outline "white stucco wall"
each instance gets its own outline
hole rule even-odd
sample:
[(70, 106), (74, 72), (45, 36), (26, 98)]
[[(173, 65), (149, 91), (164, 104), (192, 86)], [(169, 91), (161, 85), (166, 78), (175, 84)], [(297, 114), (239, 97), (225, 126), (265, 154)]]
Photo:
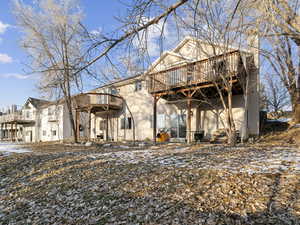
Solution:
[(49, 105), (41, 110), (41, 126), (39, 130), (40, 134), (40, 140), (43, 141), (55, 141), (64, 139), (64, 128), (63, 109), (63, 105)]

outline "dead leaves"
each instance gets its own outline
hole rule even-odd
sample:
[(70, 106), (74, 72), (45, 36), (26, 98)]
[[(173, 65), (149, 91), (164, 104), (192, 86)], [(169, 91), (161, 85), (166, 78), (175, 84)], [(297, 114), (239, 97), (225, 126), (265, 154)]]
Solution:
[(229, 148), (218, 146), (193, 149), (174, 146), (170, 145), (161, 149), (118, 149), (114, 147), (110, 149), (88, 150), (70, 152), (34, 153), (27, 155), (13, 155), (0, 160), (0, 224), (181, 224), (297, 224), (300, 216), (299, 169), (299, 152), (293, 148), (249, 148), (245, 147)]

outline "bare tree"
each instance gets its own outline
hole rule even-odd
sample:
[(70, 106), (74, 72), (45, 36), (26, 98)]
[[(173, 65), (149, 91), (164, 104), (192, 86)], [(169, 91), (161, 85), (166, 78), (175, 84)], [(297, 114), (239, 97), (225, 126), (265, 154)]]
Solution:
[(288, 93), (286, 89), (282, 84), (282, 83), (279, 79), (275, 79), (270, 75), (267, 74), (265, 78), (265, 87), (266, 104), (268, 112), (272, 113), (275, 118), (279, 118), (282, 114), (283, 111), (287, 109), (290, 105), (289, 97)]
[(278, 78), (281, 82), (283, 87), (282, 89), (289, 94), (290, 102), (292, 107), (292, 111), (295, 112), (295, 108), (297, 103), (297, 89), (296, 82), (300, 71), (299, 62), (300, 64), (299, 46), (295, 45), (289, 37), (285, 36), (276, 36), (268, 39), (268, 41), (271, 45), (271, 50), (267, 51), (264, 51), (264, 55), (267, 60), (271, 66), (271, 68), (274, 72), (274, 77), (271, 79), (274, 81), (270, 81), (271, 77), (268, 75), (268, 83), (272, 82), (274, 83), (278, 83)]
[(24, 34), (21, 43), (23, 47), (29, 56), (31, 61), (30, 68), (32, 73), (40, 74), (39, 88), (42, 93), (46, 93), (50, 97), (59, 99), (62, 97), (66, 105), (73, 134), (74, 141), (77, 142), (75, 121), (74, 119), (72, 94), (82, 87), (82, 73), (75, 72), (84, 66), (87, 60), (87, 55), (84, 50), (85, 36), (85, 29), (81, 26), (82, 13), (76, 0), (41, 0), (29, 6), (22, 1), (16, 0), (14, 6), (14, 12), (19, 26), (22, 30)]
[[(243, 1), (249, 13), (253, 19), (252, 22), (258, 24), (260, 28), (261, 32), (261, 36), (270, 37), (277, 37), (284, 36), (290, 38), (299, 48), (300, 44), (300, 14), (299, 16), (300, 2), (297, 0), (280, 0), (276, 1), (264, 0), (255, 0), (251, 1)], [(300, 123), (300, 78), (299, 74), (295, 81), (296, 90), (293, 95), (295, 96), (293, 101), (294, 121), (296, 123)], [(295, 66), (299, 71), (299, 65)], [(283, 62), (284, 64), (287, 62)]]

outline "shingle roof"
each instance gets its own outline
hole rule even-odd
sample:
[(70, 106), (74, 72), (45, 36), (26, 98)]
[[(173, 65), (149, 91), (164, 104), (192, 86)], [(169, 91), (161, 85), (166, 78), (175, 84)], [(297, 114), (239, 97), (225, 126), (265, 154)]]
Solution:
[(48, 104), (51, 102), (44, 100), (35, 98), (29, 97), (26, 103), (26, 104), (30, 102), (34, 107), (39, 108), (46, 104)]

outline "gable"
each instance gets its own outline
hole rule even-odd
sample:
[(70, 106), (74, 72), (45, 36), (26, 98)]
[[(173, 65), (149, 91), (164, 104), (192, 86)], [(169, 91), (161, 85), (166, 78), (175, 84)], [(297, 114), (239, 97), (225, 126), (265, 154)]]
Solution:
[(163, 55), (154, 62), (148, 71), (148, 72), (152, 72), (164, 70), (169, 68), (175, 65), (181, 64), (186, 62), (187, 60), (186, 58), (180, 55), (176, 54), (172, 52), (165, 52)]
[[(197, 61), (201, 60), (224, 53), (224, 46), (220, 44), (209, 43), (201, 40), (190, 37), (186, 37), (182, 42), (177, 45), (173, 51), (175, 53), (182, 56), (183, 57), (188, 58), (193, 61)], [(231, 47), (226, 47), (226, 52), (232, 51), (237, 49)]]

